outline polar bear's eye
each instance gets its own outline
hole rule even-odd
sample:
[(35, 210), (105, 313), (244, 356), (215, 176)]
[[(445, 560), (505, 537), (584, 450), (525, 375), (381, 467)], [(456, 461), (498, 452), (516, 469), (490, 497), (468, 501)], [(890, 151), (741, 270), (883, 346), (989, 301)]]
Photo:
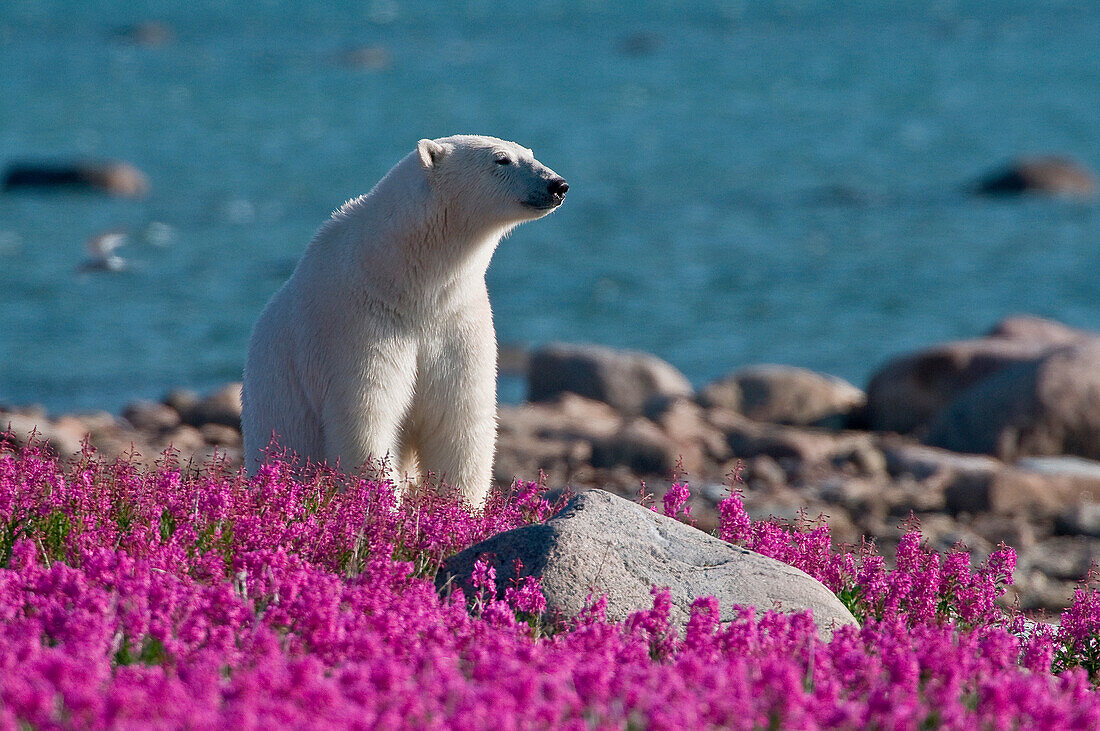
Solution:
[(498, 153), (495, 159), (495, 162), (500, 165), (508, 165), (512, 164), (511, 158), (505, 153)]

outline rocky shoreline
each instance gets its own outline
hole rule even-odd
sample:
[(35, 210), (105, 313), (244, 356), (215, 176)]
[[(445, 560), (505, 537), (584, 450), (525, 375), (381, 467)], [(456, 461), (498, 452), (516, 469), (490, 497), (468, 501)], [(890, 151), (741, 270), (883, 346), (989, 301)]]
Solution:
[[(856, 544), (866, 537), (889, 557), (909, 521), (917, 520), (928, 542), (941, 551), (961, 542), (981, 561), (1001, 541), (1018, 550), (1017, 583), (1007, 597), (1025, 610), (1055, 612), (1069, 605), (1075, 587), (1100, 554), (1100, 336), (1030, 316), (1005, 319), (983, 338), (939, 344), (892, 360), (872, 377), (865, 392), (836, 378), (785, 366), (748, 366), (696, 392), (682, 374), (654, 356), (593, 346), (551, 345), (532, 352), (523, 362), (531, 400), (518, 406), (502, 405), (495, 475), (500, 483), (544, 474), (550, 487), (599, 487), (632, 498), (643, 488), (659, 499), (677, 471), (692, 485), (692, 516), (707, 531), (717, 526), (716, 507), (738, 472), (747, 508), (754, 517), (826, 518), (835, 540)], [(50, 416), (37, 407), (0, 407), (0, 426), (9, 426), (17, 444), (25, 444), (32, 429), (61, 457), (80, 451), (84, 437), (107, 458), (132, 451), (151, 464), (170, 446), (197, 466), (217, 455), (240, 463), (240, 384), (229, 384), (208, 394), (174, 391), (159, 402), (133, 402), (117, 416), (104, 412)]]

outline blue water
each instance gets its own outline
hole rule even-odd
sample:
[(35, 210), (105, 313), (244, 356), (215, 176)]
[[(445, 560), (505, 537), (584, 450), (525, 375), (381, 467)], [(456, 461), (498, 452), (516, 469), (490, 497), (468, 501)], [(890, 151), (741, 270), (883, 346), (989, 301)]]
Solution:
[[(251, 325), (323, 219), (343, 201), (364, 192), (421, 138), (471, 131), (518, 140), (571, 182), (565, 206), (547, 219), (518, 228), (498, 249), (489, 278), (500, 341), (532, 345), (553, 340), (598, 342), (656, 352), (701, 384), (742, 364), (777, 361), (834, 373), (860, 384), (891, 355), (935, 341), (978, 334), (1009, 313), (1030, 312), (1100, 329), (1100, 204), (1052, 200), (978, 201), (959, 192), (975, 176), (1023, 153), (1057, 152), (1100, 170), (1100, 4), (1075, 2), (918, 3), (780, 2), (333, 3), (4, 0), (0, 5), (0, 162), (26, 158), (120, 158), (147, 172), (153, 192), (140, 201), (67, 194), (0, 194), (0, 403), (41, 403), (51, 410), (118, 407), (181, 386), (203, 389), (239, 377)], [(130, 231), (125, 273), (78, 274), (85, 238), (112, 227)], [(149, 46), (126, 42), (119, 29), (154, 20), (171, 29), (170, 42)], [(345, 53), (372, 46), (383, 68), (349, 66)]]

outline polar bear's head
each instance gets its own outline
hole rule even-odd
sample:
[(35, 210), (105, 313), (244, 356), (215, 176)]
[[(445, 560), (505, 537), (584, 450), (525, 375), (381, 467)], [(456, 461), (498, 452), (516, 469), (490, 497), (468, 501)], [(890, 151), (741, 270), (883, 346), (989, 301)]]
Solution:
[(453, 203), (466, 214), (484, 221), (487, 225), (508, 227), (544, 216), (562, 204), (569, 187), (563, 178), (534, 158), (532, 151), (515, 143), (488, 136), (457, 135), (434, 140), (422, 139), (417, 146), (417, 153), (433, 190), (449, 203)]

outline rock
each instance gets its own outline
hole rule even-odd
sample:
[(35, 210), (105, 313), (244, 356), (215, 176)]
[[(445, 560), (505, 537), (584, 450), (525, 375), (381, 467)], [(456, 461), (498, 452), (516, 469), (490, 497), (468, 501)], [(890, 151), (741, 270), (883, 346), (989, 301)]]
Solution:
[(959, 396), (929, 424), (925, 443), (961, 452), (992, 454), (1006, 460), (1013, 460), (1023, 456), (1074, 455), (1095, 459), (1100, 458), (1100, 339), (1056, 348), (1040, 358), (1000, 370)]
[(831, 464), (842, 455), (850, 455), (856, 450), (865, 448), (872, 449), (870, 436), (862, 433), (840, 433), (818, 428), (785, 426), (755, 422), (747, 418), (727, 412), (721, 418), (713, 411), (708, 413), (713, 423), (724, 425), (727, 442), (735, 458), (746, 459), (765, 455), (777, 461), (790, 474), (795, 466), (805, 469), (815, 466)]
[(116, 433), (126, 429), (114, 415), (106, 411), (90, 411), (74, 414), (65, 414), (58, 417), (54, 422), (56, 427), (67, 429), (72, 433), (82, 439), (86, 435), (90, 434), (94, 436), (106, 433)]
[(842, 545), (857, 546), (861, 543), (862, 531), (856, 524), (848, 510), (836, 505), (828, 505), (822, 512), (823, 517), (829, 528), (829, 532), (834, 546), (840, 547)]
[(1063, 475), (1047, 475), (1009, 467), (987, 474), (972, 473), (955, 475), (945, 487), (946, 508), (953, 513), (966, 512), (971, 514), (990, 512), (1002, 515), (1019, 515), (1031, 518), (1050, 518), (1082, 500), (1100, 500), (1100, 480)]
[(1006, 468), (1003, 462), (987, 456), (958, 454), (918, 444), (896, 437), (879, 439), (878, 444), (885, 458), (887, 473), (892, 480), (885, 492), (893, 515), (904, 517), (911, 512), (923, 512), (947, 510), (952, 513), (974, 513), (992, 509), (994, 503), (1001, 509), (1017, 503), (1000, 496), (1000, 486), (994, 487), (996, 476)]
[(239, 431), (223, 424), (215, 423), (205, 423), (199, 430), (202, 437), (206, 444), (213, 446), (238, 447), (242, 447), (242, 437)]
[(182, 424), (163, 434), (158, 442), (159, 447), (158, 452), (170, 447), (179, 452), (181, 459), (185, 460), (205, 449), (207, 443), (200, 430), (186, 424)]
[(622, 464), (638, 475), (669, 475), (676, 467), (680, 454), (665, 433), (651, 421), (643, 418), (636, 418), (627, 423), (620, 431), (610, 437), (593, 443), (591, 455), (591, 463), (594, 468), (610, 468)]
[[(1072, 601), (1076, 585), (1076, 581), (1065, 581), (1052, 579), (1038, 569), (1030, 569), (1022, 570), (1018, 568), (1014, 574), (1014, 584), (1008, 588), (1008, 596), (1015, 595), (1019, 601), (1018, 610), (1026, 612), (1044, 611), (1053, 613), (1057, 617)], [(1042, 543), (1035, 548), (1041, 550)]]
[(1056, 322), (1032, 316), (1013, 316), (1001, 321), (983, 338), (944, 343), (892, 360), (872, 376), (867, 391), (867, 406), (863, 415), (868, 429), (908, 433), (921, 431), (956, 398), (980, 382), (1006, 368), (1036, 361), (1057, 347), (1096, 340), (1096, 334), (1071, 328)]
[(140, 431), (155, 435), (174, 428), (181, 423), (180, 415), (176, 410), (165, 404), (149, 401), (139, 401), (130, 404), (124, 408), (121, 415), (132, 427)]
[(585, 398), (571, 393), (564, 393), (557, 399), (551, 402), (524, 405), (520, 410), (528, 416), (536, 435), (545, 438), (562, 437), (593, 440), (605, 437), (617, 431), (623, 423), (623, 418), (615, 409), (602, 402)]
[(87, 439), (98, 452), (104, 446), (105, 456), (111, 457), (131, 450), (132, 446), (136, 444), (139, 448), (145, 445), (143, 436), (128, 428), (109, 412), (99, 411), (77, 414), (67, 414), (59, 416), (54, 422), (54, 432), (64, 432), (72, 443), (80, 442)]
[(970, 523), (970, 529), (985, 539), (993, 547), (1003, 543), (1019, 551), (1028, 549), (1036, 543), (1036, 532), (1034, 527), (1027, 517), (1021, 516), (1003, 516), (991, 514), (982, 514), (974, 518)]
[(963, 392), (974, 385), (1007, 367), (1033, 362), (1051, 348), (1048, 342), (999, 337), (945, 343), (892, 360), (872, 376), (867, 389), (867, 405), (863, 416), (870, 430), (906, 434), (920, 431)]
[(791, 525), (800, 525), (808, 522), (812, 523), (820, 516), (825, 514), (830, 507), (822, 504), (807, 504), (806, 500), (799, 496), (792, 493), (788, 493), (777, 497), (746, 503), (745, 508), (750, 517), (754, 521), (762, 521), (775, 520)]
[[(646, 417), (658, 424), (681, 454), (685, 456), (685, 468), (690, 472), (698, 472), (707, 461), (720, 463), (729, 459), (731, 454), (724, 434), (709, 423), (703, 409), (694, 401), (685, 397), (680, 396), (651, 399), (646, 408)], [(698, 464), (691, 464), (685, 455), (692, 455), (697, 458)]]
[(508, 483), (516, 477), (533, 480), (542, 470), (555, 482), (566, 482), (577, 469), (583, 468), (590, 460), (593, 442), (609, 438), (620, 430), (623, 420), (616, 410), (604, 403), (565, 393), (552, 402), (499, 407), (498, 414), (499, 427), (494, 476), (499, 482)]
[(920, 528), (923, 537), (933, 549), (942, 553), (950, 551), (957, 547), (965, 546), (969, 553), (976, 554), (972, 558), (972, 563), (977, 563), (983, 558), (988, 556), (992, 550), (992, 545), (969, 527), (962, 525), (957, 521), (948, 516), (940, 514), (934, 514), (921, 517)]
[(31, 435), (34, 434), (36, 443), (43, 446), (45, 452), (65, 459), (82, 451), (83, 432), (77, 429), (62, 427), (47, 419), (12, 413), (0, 413), (0, 433), (10, 432), (15, 446), (23, 449), (31, 443)]
[(1052, 346), (1069, 344), (1097, 337), (1094, 333), (1070, 327), (1059, 322), (1031, 315), (1019, 315), (1006, 318), (996, 324), (987, 334), (987, 338), (1007, 338), (1045, 344)]
[(1063, 535), (1081, 535), (1100, 538), (1100, 502), (1088, 501), (1070, 506), (1058, 515), (1054, 524), (1055, 533)]
[(181, 414), (189, 410), (199, 402), (200, 398), (198, 393), (189, 389), (174, 389), (167, 394), (163, 401), (164, 404), (171, 407)]
[(863, 407), (866, 398), (862, 391), (844, 380), (797, 367), (777, 365), (761, 365), (744, 368), (705, 387), (700, 395), (700, 401), (707, 406), (719, 406), (741, 413), (754, 420), (779, 424), (809, 426), (814, 425), (840, 429), (846, 425), (849, 415)]
[(44, 420), (48, 419), (48, 413), (44, 406), (36, 403), (9, 408), (5, 407), (0, 407), (0, 412), (19, 415)]
[(1039, 156), (1016, 160), (1003, 168), (989, 173), (977, 181), (975, 192), (981, 195), (1017, 195), (1027, 193), (1053, 194), (1084, 198), (1091, 197), (1096, 193), (1096, 180), (1091, 172), (1078, 163), (1066, 158), (1051, 156)]
[(832, 459), (834, 466), (849, 473), (862, 476), (879, 477), (885, 476), (887, 472), (887, 463), (885, 455), (870, 442), (858, 442), (849, 449), (840, 451), (834, 455)]
[(1015, 466), (1019, 468), (1045, 475), (1054, 475), (1066, 477), (1089, 478), (1100, 481), (1100, 461), (1086, 459), (1070, 456), (1057, 456), (1055, 457), (1028, 457), (1017, 460)]
[(790, 612), (811, 609), (821, 635), (828, 638), (835, 627), (857, 624), (849, 612), (825, 586), (793, 567), (730, 544), (636, 504), (595, 489), (574, 497), (560, 513), (544, 524), (526, 526), (494, 536), (448, 559), (436, 576), (436, 587), (444, 592), (452, 583), (471, 595), (469, 579), (476, 559), (486, 553), (497, 571), (497, 585), (501, 592), (513, 577), (513, 561), (518, 558), (523, 562), (523, 574), (540, 576), (549, 616), (573, 617), (583, 609), (590, 593), (607, 595), (607, 617), (612, 620), (622, 620), (632, 612), (652, 608), (651, 586), (671, 588), (674, 622), (685, 623), (692, 602), (699, 597), (716, 596), (724, 621), (735, 619), (734, 605), (753, 606), (759, 612), (777, 608)]
[(234, 382), (210, 392), (197, 401), (188, 402), (185, 395), (177, 392), (169, 396), (169, 401), (175, 396), (178, 409), (183, 422), (196, 427), (211, 423), (225, 425), (240, 431), (241, 413), (241, 383)]
[(779, 463), (774, 459), (765, 454), (761, 454), (744, 461), (744, 468), (741, 474), (744, 484), (752, 490), (767, 491), (775, 491), (787, 486), (787, 474)]
[(1004, 467), (1003, 463), (991, 457), (977, 455), (961, 454), (900, 439), (882, 439), (879, 444), (885, 459), (886, 468), (889, 474), (895, 478), (908, 475), (919, 481), (927, 480), (932, 477), (958, 473), (988, 475)]
[(894, 482), (879, 483), (883, 499), (887, 506), (887, 515), (902, 520), (907, 519), (910, 515), (934, 512), (944, 512), (945, 502), (943, 483), (934, 480), (922, 483), (902, 479)]
[(835, 476), (823, 481), (819, 486), (820, 497), (831, 505), (835, 505), (860, 516), (872, 515), (881, 520), (887, 516), (887, 504), (881, 483), (864, 479)]
[(529, 400), (535, 402), (550, 400), (565, 392), (570, 392), (606, 403), (627, 415), (640, 415), (651, 398), (665, 396), (693, 396), (693, 390), (686, 377), (668, 363), (652, 355), (640, 352), (615, 350), (607, 347), (591, 345), (550, 344), (532, 352), (528, 370)]
[(20, 189), (79, 189), (103, 192), (121, 197), (143, 197), (149, 190), (149, 183), (146, 175), (129, 163), (116, 161), (95, 162), (56, 163), (23, 162), (10, 165), (4, 173), (3, 189), (8, 191)]
[(1053, 537), (1043, 541), (1021, 555), (1018, 564), (1019, 568), (1024, 571), (1035, 569), (1052, 579), (1070, 581), (1079, 581), (1085, 578), (1095, 558), (1098, 546), (1096, 540), (1079, 536), (1072, 537)]
[(157, 21), (144, 21), (133, 25), (126, 26), (116, 29), (113, 35), (117, 41), (134, 45), (151, 47), (169, 44), (175, 40), (175, 35), (171, 27), (164, 23)]

